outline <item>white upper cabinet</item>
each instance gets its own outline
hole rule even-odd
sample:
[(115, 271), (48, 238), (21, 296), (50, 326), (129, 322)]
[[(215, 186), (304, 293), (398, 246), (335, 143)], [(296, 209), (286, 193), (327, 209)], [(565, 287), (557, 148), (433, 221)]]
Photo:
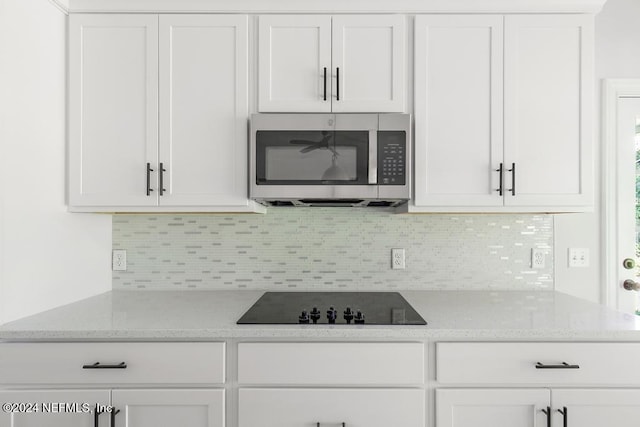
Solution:
[(253, 210), (254, 203), (248, 200), (247, 176), (248, 58), (248, 23), (245, 15), (116, 15), (71, 15), (70, 20), (70, 125), (69, 200), (70, 210), (119, 212), (136, 211), (232, 211)]
[[(504, 204), (511, 206), (584, 206), (592, 203), (592, 185), (593, 93), (593, 16), (573, 16), (533, 15), (529, 16), (506, 16), (505, 21), (505, 163), (510, 168), (515, 162), (515, 195), (508, 194)], [(506, 186), (512, 187), (512, 175), (507, 177)]]
[(416, 18), (415, 64), (416, 70), (415, 93), (416, 138), (415, 153), (415, 205), (424, 206), (502, 206), (502, 198), (495, 189), (499, 189), (499, 173), (495, 171), (503, 159), (502, 109), (503, 16), (440, 16), (420, 16)]
[(332, 68), (335, 73), (335, 82), (332, 86), (332, 104), (334, 112), (404, 112), (405, 95), (405, 17), (401, 15), (383, 16), (342, 15), (333, 17), (332, 26)]
[(314, 15), (266, 15), (259, 18), (259, 112), (405, 112), (406, 52), (406, 17), (402, 15), (350, 15), (338, 16)]
[(159, 204), (165, 206), (238, 205), (247, 204), (247, 167), (248, 61), (247, 17), (235, 15), (161, 15), (160, 20), (160, 159), (163, 169), (162, 190), (158, 179)]
[(532, 15), (526, 16), (444, 15), (417, 17), (415, 33), (415, 211), (580, 211), (591, 209), (593, 185), (592, 122), (593, 90), (592, 85), (593, 17), (589, 15)]
[(156, 165), (158, 157), (158, 26), (157, 16), (141, 15), (71, 15), (69, 19), (69, 82), (69, 138), (69, 206), (150, 206), (156, 204), (156, 200), (146, 195), (146, 164)]
[(264, 112), (288, 111), (293, 112), (331, 112), (331, 17), (319, 15), (307, 16), (290, 16), (268, 15), (259, 17), (259, 111)]

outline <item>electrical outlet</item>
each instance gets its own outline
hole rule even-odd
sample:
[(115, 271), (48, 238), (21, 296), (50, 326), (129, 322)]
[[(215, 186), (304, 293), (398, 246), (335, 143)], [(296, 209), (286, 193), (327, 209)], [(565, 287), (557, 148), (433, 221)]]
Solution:
[(569, 267), (589, 267), (589, 248), (569, 248), (568, 252), (568, 259)]
[(394, 269), (405, 269), (405, 249), (399, 248), (392, 248), (391, 251), (392, 264), (391, 268)]
[(127, 271), (127, 255), (126, 250), (121, 249), (115, 250), (115, 248), (112, 252), (112, 271)]
[(532, 248), (531, 253), (531, 268), (534, 269), (541, 269), (545, 267), (545, 254), (544, 250), (535, 248)]

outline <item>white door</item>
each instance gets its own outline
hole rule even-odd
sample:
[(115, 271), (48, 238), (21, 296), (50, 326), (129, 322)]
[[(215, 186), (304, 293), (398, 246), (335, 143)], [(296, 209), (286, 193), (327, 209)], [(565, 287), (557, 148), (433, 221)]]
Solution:
[(555, 207), (587, 206), (592, 203), (593, 122), (595, 118), (593, 108), (593, 17), (588, 15), (505, 16), (504, 112), (505, 164), (509, 170), (505, 178), (505, 185), (508, 190), (504, 205), (518, 206)]
[(406, 33), (406, 17), (399, 15), (366, 16), (358, 15), (333, 16), (332, 23), (332, 112), (405, 112), (406, 49), (405, 45)]
[(160, 206), (238, 206), (247, 204), (248, 195), (247, 180), (248, 54), (247, 17), (236, 15), (161, 15), (160, 20), (160, 132), (159, 175), (162, 179), (162, 188), (158, 187)]
[[(90, 15), (72, 14), (69, 18), (69, 138), (69, 206), (151, 206), (157, 204), (158, 92), (158, 17), (154, 15)], [(152, 171), (147, 172), (147, 163)]]
[(436, 427), (494, 427), (498, 426), (521, 427), (537, 427), (548, 426), (547, 421), (550, 411), (550, 391), (546, 389), (437, 389), (436, 394)]
[(503, 16), (483, 16), (446, 15), (442, 16), (417, 16), (415, 24), (415, 206), (502, 206), (503, 198), (500, 194), (500, 166), (503, 160), (502, 111)]
[(239, 390), (239, 427), (295, 427), (310, 426), (332, 427), (345, 425), (349, 427), (387, 427), (391, 426), (414, 427), (425, 427), (425, 399), (424, 390), (418, 389), (248, 389)]
[(552, 392), (553, 399), (554, 425), (559, 426), (600, 427), (604, 426), (627, 427), (637, 427), (640, 416), (640, 390), (636, 389), (614, 390), (554, 390)]
[(331, 112), (331, 17), (322, 15), (267, 15), (259, 17), (258, 88), (259, 92), (258, 107), (259, 112)]
[(617, 278), (616, 282), (617, 308), (628, 313), (634, 313), (638, 308), (637, 292), (633, 290), (629, 291), (624, 289), (623, 284), (625, 280), (638, 281), (639, 267), (625, 266), (624, 259), (636, 261), (639, 254), (640, 208), (638, 206), (638, 192), (640, 188), (640, 171), (638, 163), (640, 159), (640, 97), (618, 98), (617, 104), (616, 143), (615, 150), (616, 154), (615, 164), (611, 170), (616, 183), (615, 210), (617, 227), (611, 231), (615, 233), (617, 240), (616, 256), (613, 262), (616, 267)]
[(110, 427), (174, 427), (178, 426), (199, 427), (225, 427), (225, 407), (224, 390), (198, 389), (176, 389), (174, 390), (112, 390), (112, 404), (115, 409), (121, 411), (114, 416), (114, 423)]
[(0, 391), (0, 401), (4, 404), (24, 404), (16, 412), (12, 413), (3, 409), (0, 413), (0, 426), (5, 427), (86, 427), (107, 426), (109, 422), (107, 413), (99, 414), (96, 419), (95, 412), (96, 405), (100, 405), (104, 410), (110, 403), (110, 393), (106, 390), (22, 390), (20, 391)]

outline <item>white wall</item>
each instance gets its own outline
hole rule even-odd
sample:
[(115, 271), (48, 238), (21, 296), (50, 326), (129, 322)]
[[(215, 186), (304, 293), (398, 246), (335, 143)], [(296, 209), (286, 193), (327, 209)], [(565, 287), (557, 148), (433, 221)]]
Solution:
[[(557, 215), (555, 219), (555, 264), (556, 290), (561, 291), (595, 301), (603, 301), (602, 297), (605, 287), (611, 285), (603, 283), (601, 261), (602, 257), (600, 232), (601, 210), (599, 194), (594, 214)], [(596, 83), (597, 93), (600, 93), (601, 80), (605, 78), (640, 78), (640, 0), (608, 0), (603, 9), (596, 17), (596, 57)], [(567, 251), (568, 247), (585, 247), (590, 249), (591, 263), (590, 268), (578, 268), (568, 269), (567, 264)], [(596, 151), (596, 172), (600, 174), (600, 127), (601, 103), (598, 95), (594, 123), (597, 130)], [(596, 188), (599, 193), (601, 181), (599, 174), (596, 178)]]
[(12, 320), (103, 292), (111, 289), (110, 259), (111, 237), (111, 217), (107, 215), (71, 214), (66, 212), (65, 197), (66, 114), (65, 109), (66, 75), (65, 66), (66, 16), (48, 0), (0, 0), (0, 324)]

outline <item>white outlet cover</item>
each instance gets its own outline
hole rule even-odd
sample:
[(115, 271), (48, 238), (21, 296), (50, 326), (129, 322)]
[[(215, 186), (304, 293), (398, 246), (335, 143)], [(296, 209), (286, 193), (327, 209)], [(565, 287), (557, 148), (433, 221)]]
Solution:
[(392, 249), (391, 250), (391, 268), (394, 269), (405, 269), (405, 249), (401, 248), (394, 248)]
[(127, 254), (125, 249), (112, 250), (112, 271), (127, 271)]
[(570, 268), (579, 267), (589, 267), (589, 248), (568, 248), (568, 264)]
[(533, 248), (532, 247), (531, 254), (531, 268), (534, 269), (540, 269), (545, 268), (545, 251), (541, 249)]

